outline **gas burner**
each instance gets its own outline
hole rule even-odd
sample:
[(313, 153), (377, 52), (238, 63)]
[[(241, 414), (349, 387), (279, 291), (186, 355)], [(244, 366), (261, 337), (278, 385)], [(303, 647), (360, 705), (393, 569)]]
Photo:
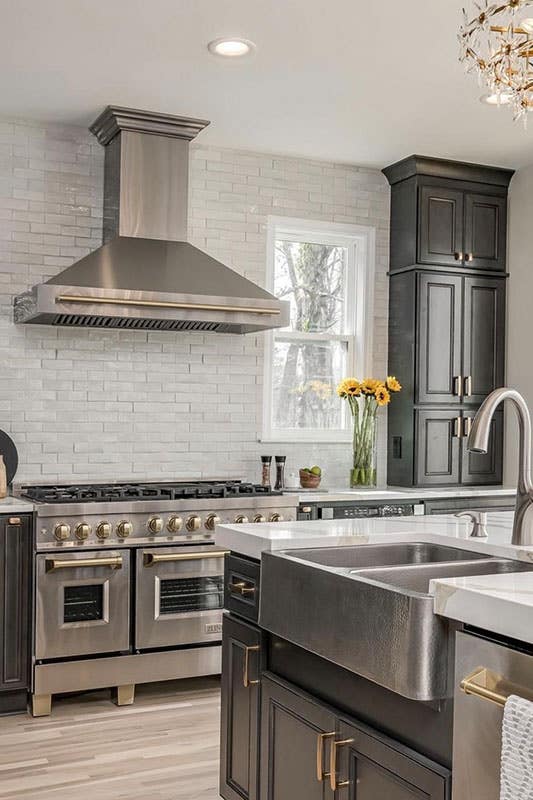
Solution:
[(269, 486), (238, 481), (197, 481), (193, 482), (157, 483), (89, 484), (49, 486), (45, 485), (23, 486), (20, 493), (24, 497), (40, 503), (110, 502), (152, 500), (209, 499), (266, 496), (280, 495), (282, 493), (274, 490)]

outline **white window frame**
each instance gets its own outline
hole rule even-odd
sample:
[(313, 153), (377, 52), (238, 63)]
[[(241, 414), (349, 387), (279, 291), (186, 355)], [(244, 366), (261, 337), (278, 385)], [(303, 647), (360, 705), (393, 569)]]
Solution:
[(304, 338), (300, 333), (281, 329), (267, 333), (265, 343), (263, 397), (263, 413), (261, 442), (351, 442), (350, 420), (347, 414), (345, 428), (327, 430), (277, 429), (272, 427), (272, 377), (274, 342), (276, 338), (332, 341), (336, 339), (348, 343), (347, 373), (361, 378), (372, 373), (373, 304), (374, 298), (375, 254), (376, 231), (374, 227), (273, 216), (268, 216), (267, 221), (267, 254), (266, 287), (269, 291), (274, 292), (275, 252), (275, 242), (281, 238), (335, 245), (346, 247), (348, 251), (347, 306), (349, 329), (346, 334), (339, 335), (319, 334), (305, 334)]

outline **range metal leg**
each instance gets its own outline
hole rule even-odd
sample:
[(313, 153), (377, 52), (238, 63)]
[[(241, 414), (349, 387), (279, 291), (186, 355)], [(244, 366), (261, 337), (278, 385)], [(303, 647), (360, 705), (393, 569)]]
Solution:
[(120, 706), (133, 704), (134, 700), (135, 690), (135, 684), (128, 684), (115, 687), (113, 691), (113, 699), (116, 705)]
[(31, 712), (33, 717), (47, 716), (51, 714), (51, 710), (52, 694), (33, 694), (31, 700)]

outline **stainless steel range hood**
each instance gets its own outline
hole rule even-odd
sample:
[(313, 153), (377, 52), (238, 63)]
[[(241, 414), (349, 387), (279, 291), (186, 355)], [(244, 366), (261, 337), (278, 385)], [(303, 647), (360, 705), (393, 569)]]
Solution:
[(14, 298), (15, 322), (81, 327), (163, 330), (185, 330), (242, 333), (285, 327), (289, 320), (289, 306), (266, 291), (187, 242), (188, 151), (190, 140), (207, 125), (205, 121), (109, 106), (89, 128), (105, 148), (104, 207), (104, 245), (53, 278)]

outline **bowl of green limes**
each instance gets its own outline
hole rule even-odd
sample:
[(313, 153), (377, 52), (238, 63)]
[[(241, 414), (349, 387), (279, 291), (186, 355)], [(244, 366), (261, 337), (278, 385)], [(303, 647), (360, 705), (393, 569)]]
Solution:
[(300, 484), (302, 488), (311, 489), (315, 489), (319, 487), (322, 475), (322, 469), (318, 466), (314, 466), (310, 468), (302, 468), (299, 470)]

